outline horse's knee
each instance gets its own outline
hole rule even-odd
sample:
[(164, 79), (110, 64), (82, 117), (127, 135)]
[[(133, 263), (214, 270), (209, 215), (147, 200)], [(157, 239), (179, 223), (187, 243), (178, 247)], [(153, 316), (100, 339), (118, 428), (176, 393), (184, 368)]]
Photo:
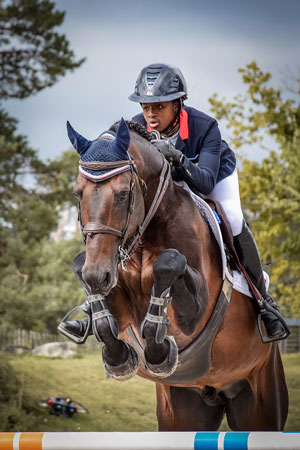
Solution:
[(174, 249), (166, 249), (161, 251), (153, 265), (154, 283), (163, 283), (165, 288), (170, 286), (178, 277), (183, 275), (185, 271), (187, 263), (185, 256), (181, 254), (178, 250)]
[(82, 252), (75, 257), (72, 262), (72, 267), (73, 271), (78, 278), (82, 280), (82, 268), (85, 262), (86, 256), (86, 251)]

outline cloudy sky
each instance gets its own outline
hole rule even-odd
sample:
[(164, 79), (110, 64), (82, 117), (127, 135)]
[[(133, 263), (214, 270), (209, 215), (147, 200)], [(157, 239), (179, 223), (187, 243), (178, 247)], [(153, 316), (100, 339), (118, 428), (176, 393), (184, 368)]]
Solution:
[[(66, 11), (65, 22), (59, 30), (66, 34), (77, 57), (88, 57), (82, 67), (67, 75), (52, 87), (22, 101), (10, 100), (4, 104), (11, 114), (19, 119), (19, 132), (28, 135), (31, 144), (43, 159), (54, 158), (70, 147), (67, 137), (65, 124), (68, 119), (81, 134), (93, 139), (122, 116), (129, 119), (139, 111), (139, 105), (128, 100), (128, 96), (133, 90), (136, 78), (141, 68), (153, 62), (163, 62), (179, 66), (186, 78), (189, 91), (188, 104), (209, 113), (208, 97), (215, 92), (230, 99), (244, 89), (237, 70), (255, 59), (263, 70), (273, 73), (274, 84), (281, 85), (288, 70), (296, 74), (300, 69), (300, 0), (215, 0), (210, 2), (201, 0), (56, 0), (57, 9)], [(226, 139), (226, 130), (220, 125)]]

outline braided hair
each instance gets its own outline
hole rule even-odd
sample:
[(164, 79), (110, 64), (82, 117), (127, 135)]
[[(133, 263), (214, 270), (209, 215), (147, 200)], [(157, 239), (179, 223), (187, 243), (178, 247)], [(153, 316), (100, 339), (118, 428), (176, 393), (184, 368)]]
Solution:
[[(142, 137), (149, 141), (150, 141), (155, 138), (153, 134), (147, 131), (147, 129), (141, 124), (137, 122), (131, 121), (126, 121), (126, 123), (129, 129), (136, 132)], [(115, 132), (116, 132), (119, 124), (119, 120), (118, 122), (116, 122), (111, 126), (109, 130)]]

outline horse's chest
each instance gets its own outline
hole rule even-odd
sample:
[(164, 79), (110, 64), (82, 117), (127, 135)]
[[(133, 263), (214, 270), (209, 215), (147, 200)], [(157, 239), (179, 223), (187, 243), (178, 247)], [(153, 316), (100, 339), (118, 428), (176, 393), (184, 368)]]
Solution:
[(141, 291), (147, 291), (152, 288), (153, 280), (153, 264), (156, 258), (152, 253), (144, 252), (139, 259), (134, 259), (132, 268), (129, 269), (131, 274), (128, 280), (130, 282), (134, 282), (135, 286), (139, 284)]

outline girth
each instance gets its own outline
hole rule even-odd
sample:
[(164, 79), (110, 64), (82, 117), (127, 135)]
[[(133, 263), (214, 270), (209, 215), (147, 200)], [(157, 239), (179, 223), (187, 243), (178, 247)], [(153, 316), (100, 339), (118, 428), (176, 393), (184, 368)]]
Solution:
[[(197, 338), (186, 347), (179, 352), (179, 361), (177, 369), (169, 376), (165, 378), (159, 378), (160, 382), (165, 382), (171, 384), (176, 384), (181, 385), (190, 383), (204, 376), (211, 366), (211, 352), (214, 341), (224, 317), (226, 311), (230, 303), (232, 291), (232, 282), (226, 275), (223, 283), (222, 288), (213, 311), (205, 326)], [(130, 324), (126, 329), (132, 345), (138, 354), (141, 366), (147, 371), (147, 366), (144, 353), (144, 345), (135, 333)]]

